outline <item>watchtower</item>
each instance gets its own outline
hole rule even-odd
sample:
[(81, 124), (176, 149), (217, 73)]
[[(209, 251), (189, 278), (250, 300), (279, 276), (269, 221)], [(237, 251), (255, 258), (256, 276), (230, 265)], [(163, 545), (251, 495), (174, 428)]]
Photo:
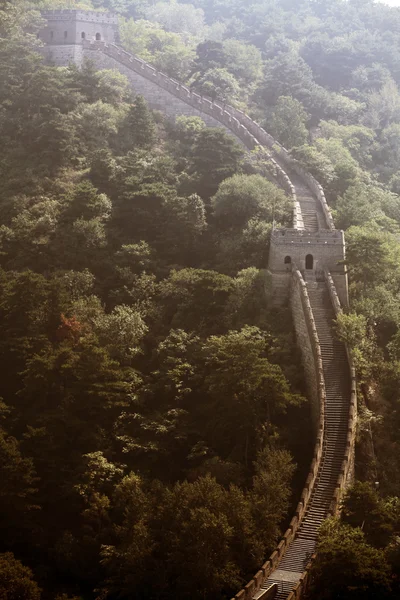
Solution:
[(332, 276), (340, 299), (343, 306), (347, 306), (348, 300), (347, 278), (344, 267), (345, 251), (344, 231), (336, 230), (320, 230), (316, 232), (310, 232), (305, 230), (280, 228), (272, 231), (271, 238), (269, 260), (268, 267), (272, 275), (273, 286), (275, 301), (279, 303), (289, 299), (291, 274), (293, 263), (306, 276), (311, 274), (317, 278), (323, 277), (324, 270), (328, 270)]
[(72, 62), (80, 65), (83, 57), (83, 41), (90, 40), (105, 41), (111, 43), (118, 43), (118, 18), (115, 14), (90, 11), (72, 10), (50, 10), (42, 12), (42, 16), (48, 23), (39, 33), (39, 37), (46, 45), (43, 50), (47, 61), (58, 66), (66, 66)]

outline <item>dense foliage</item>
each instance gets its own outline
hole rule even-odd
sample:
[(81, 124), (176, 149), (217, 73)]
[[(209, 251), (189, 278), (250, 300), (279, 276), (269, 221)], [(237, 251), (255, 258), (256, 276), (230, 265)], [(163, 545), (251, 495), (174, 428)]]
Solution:
[(387, 599), (398, 597), (400, 589), (400, 546), (399, 542), (400, 526), (400, 503), (398, 497), (388, 497), (383, 500), (371, 484), (357, 482), (347, 493), (344, 499), (340, 519), (329, 518), (322, 524), (317, 550), (317, 557), (311, 569), (310, 599), (335, 600), (341, 598), (352, 600)]
[[(400, 375), (400, 93), (400, 11), (370, 0), (191, 0), (187, 2), (138, 0), (20, 0), (3, 3), (0, 18), (0, 170), (2, 176), (0, 242), (0, 349), (4, 375), (0, 384), (2, 428), (0, 466), (7, 485), (0, 493), (4, 533), (2, 571), (21, 573), (30, 599), (39, 595), (28, 568), (18, 564), (10, 552), (34, 570), (44, 594), (90, 594), (95, 587), (103, 597), (181, 597), (218, 598), (233, 591), (271, 548), (287, 505), (292, 467), (287, 448), (302, 465), (305, 409), (299, 407), (300, 371), (292, 345), (290, 322), (272, 309), (264, 297), (269, 285), (265, 269), (272, 214), (285, 225), (289, 208), (283, 194), (248, 167), (241, 149), (223, 131), (206, 128), (200, 118), (180, 117), (174, 125), (149, 112), (142, 98), (133, 98), (125, 79), (118, 73), (43, 67), (37, 52), (38, 8), (84, 8), (116, 11), (121, 16), (121, 40), (125, 47), (203, 94), (236, 104), (262, 123), (323, 184), (338, 227), (346, 230), (351, 309), (338, 320), (338, 335), (351, 346), (358, 371), (360, 408), (357, 476), (381, 483), (377, 507), (389, 524), (390, 536), (382, 543), (368, 538), (363, 521), (326, 524), (315, 581), (332, 580), (332, 598), (359, 598), (368, 586), (382, 596), (398, 592), (397, 516), (385, 517), (400, 495), (399, 383)], [(344, 563), (355, 554), (347, 585), (335, 588)], [(346, 541), (344, 553), (337, 551), (342, 537)], [(316, 598), (324, 593), (316, 582)]]

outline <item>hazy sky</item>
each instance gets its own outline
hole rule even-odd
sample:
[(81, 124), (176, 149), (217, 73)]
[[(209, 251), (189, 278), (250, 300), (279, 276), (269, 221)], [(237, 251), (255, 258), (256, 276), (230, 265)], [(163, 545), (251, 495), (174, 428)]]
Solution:
[(391, 6), (400, 6), (400, 0), (380, 0), (384, 3)]

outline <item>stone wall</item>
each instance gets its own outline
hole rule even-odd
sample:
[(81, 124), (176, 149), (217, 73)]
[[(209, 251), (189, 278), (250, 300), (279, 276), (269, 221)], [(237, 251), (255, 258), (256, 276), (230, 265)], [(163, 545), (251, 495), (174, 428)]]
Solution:
[(322, 365), (319, 342), (311, 307), (308, 297), (306, 285), (298, 270), (294, 268), (294, 274), (291, 279), (291, 296), (290, 300), (292, 313), (292, 317), (295, 329), (297, 345), (301, 352), (306, 381), (307, 385), (308, 397), (311, 401), (312, 414), (314, 425), (318, 422), (320, 407), (320, 401), (319, 394), (320, 388), (323, 384), (323, 376)]
[[(99, 51), (93, 51), (93, 45), (85, 45), (83, 52), (84, 59), (88, 59), (94, 62), (98, 69), (115, 69), (127, 77), (135, 93), (142, 95), (146, 100), (150, 108), (161, 111), (168, 116), (173, 117), (182, 115), (191, 116), (198, 116), (202, 118), (208, 126), (217, 127), (221, 127), (221, 122), (214, 117), (203, 113), (200, 106), (197, 110), (180, 98), (173, 95), (167, 90), (157, 85), (156, 81), (152, 82), (135, 71), (130, 66), (120, 62), (114, 57)], [(246, 144), (247, 147), (255, 146), (255, 142), (249, 137)]]
[(82, 63), (83, 59), (83, 49), (81, 45), (71, 44), (65, 44), (61, 45), (52, 45), (46, 46), (42, 49), (42, 53), (47, 63), (57, 65), (67, 65), (71, 63), (77, 64), (79, 67)]

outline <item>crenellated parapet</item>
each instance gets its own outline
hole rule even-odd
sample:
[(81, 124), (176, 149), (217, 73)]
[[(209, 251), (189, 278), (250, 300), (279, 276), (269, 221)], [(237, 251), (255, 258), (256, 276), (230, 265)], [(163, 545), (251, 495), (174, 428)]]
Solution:
[(99, 23), (105, 23), (114, 25), (118, 25), (118, 16), (114, 13), (106, 12), (88, 11), (76, 9), (57, 9), (49, 10), (51, 9), (41, 11), (43, 18), (50, 22), (60, 20), (74, 21), (74, 20)]

